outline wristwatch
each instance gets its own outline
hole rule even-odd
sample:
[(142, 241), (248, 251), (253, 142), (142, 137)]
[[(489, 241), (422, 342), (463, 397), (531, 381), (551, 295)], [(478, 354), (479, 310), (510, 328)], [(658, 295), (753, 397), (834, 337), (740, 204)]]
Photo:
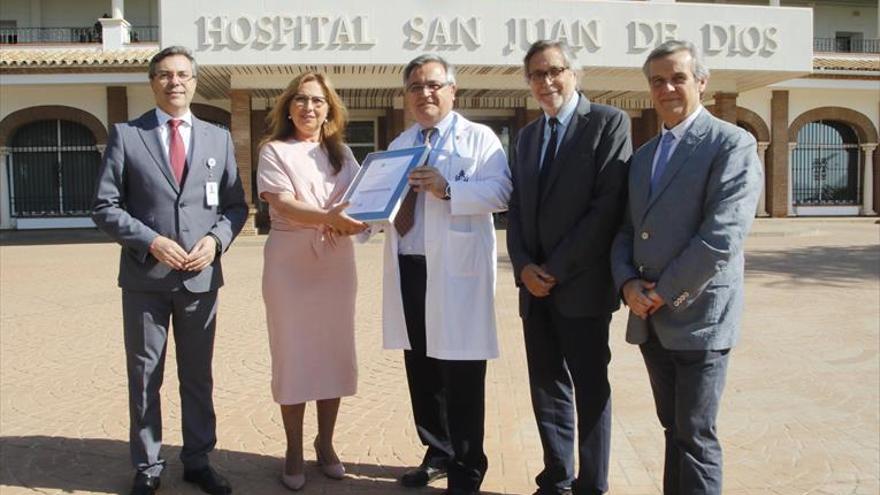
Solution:
[(447, 185), (445, 189), (444, 195), (442, 199), (447, 201), (451, 199), (451, 186), (448, 182)]
[(220, 241), (219, 237), (212, 233), (208, 233), (207, 235), (211, 236), (215, 241), (215, 257), (219, 257), (222, 254), (223, 250), (222, 244)]

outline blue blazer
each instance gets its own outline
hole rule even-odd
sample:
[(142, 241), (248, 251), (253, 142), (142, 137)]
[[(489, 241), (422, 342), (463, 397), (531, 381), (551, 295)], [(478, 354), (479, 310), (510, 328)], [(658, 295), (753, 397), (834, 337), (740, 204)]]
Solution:
[[(216, 235), (224, 252), (244, 225), (248, 212), (234, 154), (232, 140), (228, 131), (193, 117), (191, 147), (184, 183), (178, 186), (161, 144), (156, 111), (150, 110), (134, 121), (112, 125), (93, 202), (92, 217), (98, 227), (122, 245), (118, 285), (124, 289), (143, 291), (163, 291), (184, 287), (195, 294), (220, 288), (223, 282), (220, 256), (216, 258), (212, 265), (199, 272), (176, 271), (156, 260), (149, 252), (149, 246), (159, 234), (172, 239), (188, 251), (208, 233)], [(208, 206), (206, 195), (206, 182), (217, 182), (219, 187), (219, 206)]]
[(672, 350), (714, 350), (731, 348), (737, 343), (744, 298), (743, 282), (744, 266), (743, 245), (754, 217), (763, 182), (763, 172), (757, 153), (755, 140), (748, 132), (712, 116), (706, 109), (702, 110), (675, 150), (655, 191), (651, 192), (650, 183), (652, 163), (659, 140), (657, 136), (637, 150), (632, 159), (628, 187), (628, 206), (624, 221), (612, 247), (612, 270), (618, 292), (629, 279), (643, 278), (657, 283), (656, 290), (667, 303), (646, 321), (630, 313), (627, 328), (627, 341), (636, 344), (646, 342), (650, 324), (663, 347)]

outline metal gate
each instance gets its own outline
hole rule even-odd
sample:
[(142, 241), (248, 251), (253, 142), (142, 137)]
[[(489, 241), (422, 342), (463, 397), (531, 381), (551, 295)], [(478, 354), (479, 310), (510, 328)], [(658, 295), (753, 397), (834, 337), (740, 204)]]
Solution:
[(27, 124), (18, 129), (11, 141), (9, 175), (12, 217), (85, 216), (89, 214), (97, 175), (101, 164), (101, 158), (92, 132), (86, 127), (78, 123), (61, 120), (45, 120)]
[(797, 144), (792, 153), (792, 189), (794, 206), (860, 205), (859, 187), (860, 156), (858, 140), (854, 130), (847, 124), (835, 121), (815, 121), (805, 125), (798, 133)]

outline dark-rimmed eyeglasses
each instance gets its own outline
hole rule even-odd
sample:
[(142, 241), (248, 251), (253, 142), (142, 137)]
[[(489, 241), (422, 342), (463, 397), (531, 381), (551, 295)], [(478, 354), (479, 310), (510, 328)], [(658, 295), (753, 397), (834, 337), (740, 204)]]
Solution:
[(179, 82), (185, 83), (195, 78), (195, 76), (193, 73), (186, 71), (181, 71), (177, 72), (171, 71), (160, 71), (156, 73), (155, 77), (160, 83), (166, 84), (172, 80), (176, 77)]
[(423, 94), (426, 89), (431, 94), (435, 93), (445, 87), (451, 84), (448, 82), (444, 82), (430, 81), (424, 84), (420, 83), (415, 83), (411, 84), (406, 87), (407, 92), (417, 95)]
[(558, 67), (554, 66), (545, 71), (538, 70), (530, 72), (527, 76), (530, 81), (534, 83), (539, 83), (545, 81), (548, 77), (550, 81), (554, 81), (570, 68), (564, 67)]
[(296, 106), (301, 107), (306, 107), (310, 102), (314, 107), (318, 108), (322, 107), (327, 104), (327, 100), (325, 97), (317, 96), (312, 96), (301, 94), (297, 94), (293, 96), (292, 100)]

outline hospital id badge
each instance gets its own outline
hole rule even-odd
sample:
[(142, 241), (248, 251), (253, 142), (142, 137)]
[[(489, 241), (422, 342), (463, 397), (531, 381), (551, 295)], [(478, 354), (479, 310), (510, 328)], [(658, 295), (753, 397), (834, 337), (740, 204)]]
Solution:
[(205, 185), (206, 198), (208, 206), (219, 206), (219, 188), (217, 182), (207, 182)]

